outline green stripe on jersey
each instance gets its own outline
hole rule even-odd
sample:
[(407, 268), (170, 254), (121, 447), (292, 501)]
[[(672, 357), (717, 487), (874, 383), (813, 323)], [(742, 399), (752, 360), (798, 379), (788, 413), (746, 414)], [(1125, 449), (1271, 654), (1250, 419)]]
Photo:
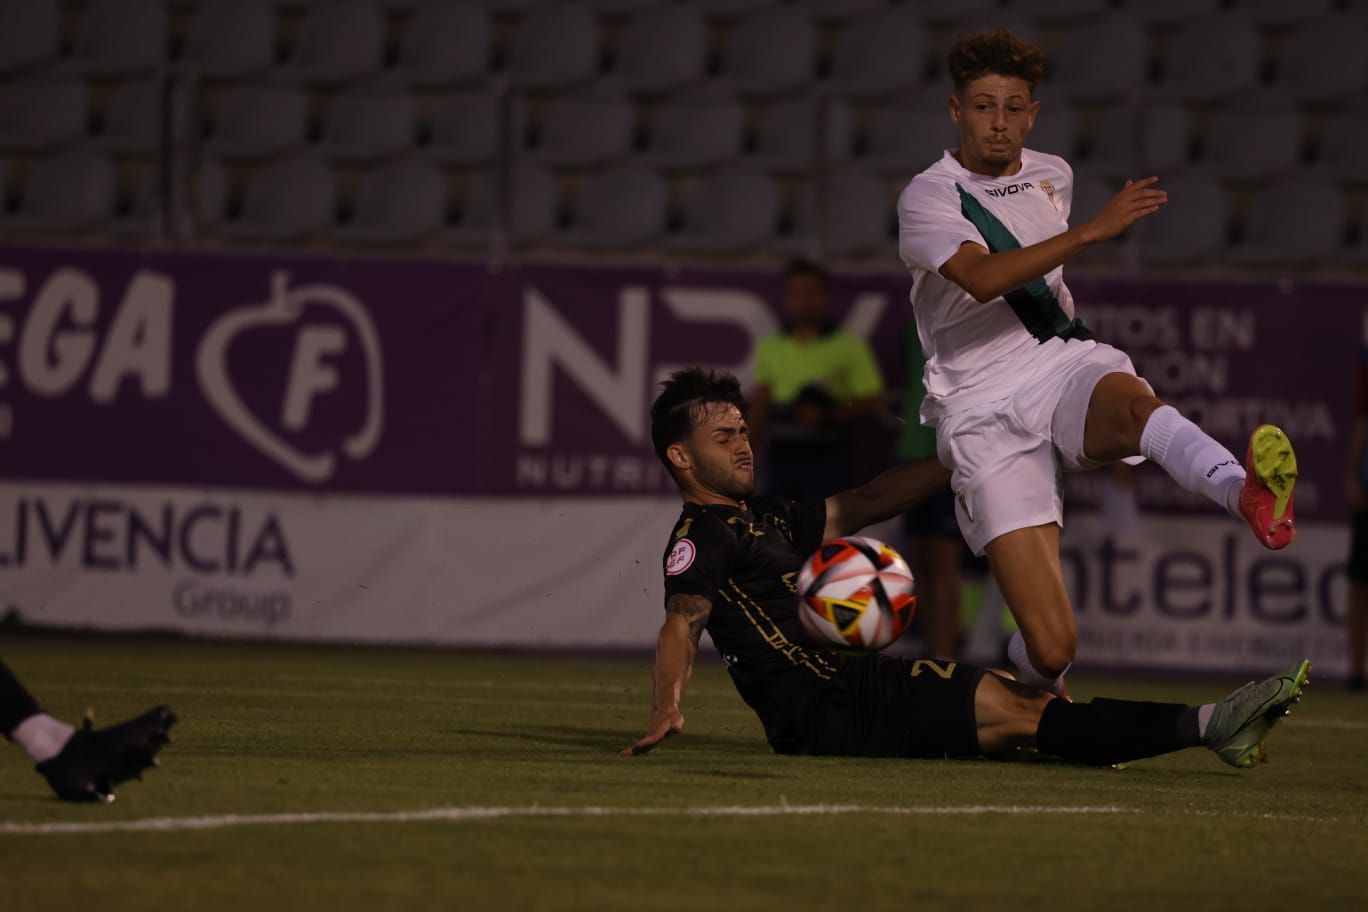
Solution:
[[(1088, 340), (1094, 335), (1081, 318), (1069, 319), (1042, 277), (1003, 295), (1022, 324), (1040, 343), (1053, 338)], [(991, 253), (1019, 249), (1021, 245), (1008, 229), (971, 194), (956, 182), (956, 188), (960, 197), (962, 214), (974, 224), (984, 239)]]

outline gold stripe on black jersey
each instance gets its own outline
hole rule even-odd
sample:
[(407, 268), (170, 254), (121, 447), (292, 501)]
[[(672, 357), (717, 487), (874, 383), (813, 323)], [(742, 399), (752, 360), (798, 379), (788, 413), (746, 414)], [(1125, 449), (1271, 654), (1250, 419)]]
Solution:
[[(836, 672), (835, 667), (823, 656), (818, 653), (810, 652), (787, 638), (779, 627), (760, 605), (747, 595), (733, 579), (728, 578), (727, 582), (735, 592), (739, 599), (733, 598), (724, 589), (718, 592), (729, 602), (740, 608), (747, 619), (771, 648), (785, 656), (795, 667), (800, 666), (805, 667), (824, 680), (830, 679)], [(752, 609), (768, 624), (772, 632), (767, 633), (752, 613)], [(814, 665), (809, 659), (815, 659), (819, 665)]]

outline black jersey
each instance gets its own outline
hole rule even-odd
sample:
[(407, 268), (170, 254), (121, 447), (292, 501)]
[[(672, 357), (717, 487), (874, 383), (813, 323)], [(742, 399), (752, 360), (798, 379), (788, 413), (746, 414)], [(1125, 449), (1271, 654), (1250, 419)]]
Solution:
[(713, 607), (706, 627), (741, 696), (760, 716), (770, 743), (778, 749), (795, 746), (805, 733), (813, 704), (831, 685), (845, 659), (811, 642), (799, 622), (796, 578), (804, 559), (821, 544), (826, 518), (824, 504), (802, 504), (760, 495), (747, 501), (745, 508), (685, 503), (664, 554), (665, 598), (681, 593), (708, 597)]

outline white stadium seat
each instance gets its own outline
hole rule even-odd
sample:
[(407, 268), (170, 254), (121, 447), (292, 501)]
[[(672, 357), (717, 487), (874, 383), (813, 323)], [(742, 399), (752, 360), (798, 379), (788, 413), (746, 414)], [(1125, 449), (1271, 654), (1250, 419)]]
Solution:
[(648, 94), (668, 91), (697, 82), (704, 76), (707, 60), (707, 31), (702, 15), (693, 7), (678, 5), (641, 12), (628, 23), (618, 44), (619, 50), (613, 76), (627, 92)]
[[(760, 115), (755, 149), (748, 158), (751, 163), (775, 171), (808, 171), (814, 167), (815, 121), (819, 109), (816, 103), (803, 100), (773, 102)], [(825, 106), (825, 157), (828, 162), (842, 162), (850, 157), (853, 130), (853, 113), (848, 103), (840, 99), (828, 99)]]
[(885, 8), (890, 4), (890, 0), (794, 0), (794, 5), (813, 18), (825, 22), (837, 22)]
[(694, 188), (684, 202), (683, 223), (678, 233), (665, 237), (663, 245), (667, 250), (690, 253), (725, 254), (745, 253), (770, 240), (774, 233), (779, 211), (779, 191), (773, 180), (764, 174), (742, 171), (731, 171), (712, 175)]
[(666, 169), (683, 169), (715, 166), (735, 159), (741, 153), (744, 119), (744, 112), (740, 104), (725, 98), (701, 99), (674, 102), (656, 109), (648, 143), (643, 158), (651, 164)]
[(308, 154), (283, 159), (264, 166), (253, 173), (248, 182), (241, 218), (225, 225), (222, 230), (223, 236), (237, 240), (267, 242), (299, 242), (324, 231), (332, 224), (336, 190), (335, 178), (325, 161)]
[(162, 94), (160, 84), (154, 80), (140, 80), (124, 83), (115, 89), (106, 103), (103, 130), (94, 141), (99, 148), (114, 154), (150, 155), (158, 150), (162, 110)]
[(1244, 181), (1268, 179), (1292, 170), (1297, 166), (1301, 152), (1301, 117), (1294, 103), (1284, 93), (1268, 90), (1223, 106), (1211, 116), (1207, 130), (1206, 155), (1202, 164), (1212, 175), (1229, 180)]
[(27, 151), (44, 149), (80, 137), (85, 133), (88, 114), (89, 90), (83, 82), (67, 79), (47, 79), (34, 77), (0, 87), (0, 149)]
[(828, 84), (834, 92), (861, 97), (886, 95), (905, 89), (922, 81), (926, 68), (924, 41), (921, 23), (915, 9), (904, 6), (873, 12), (847, 23), (838, 40)]
[(588, 176), (581, 186), (573, 222), (569, 229), (556, 234), (555, 241), (565, 246), (588, 249), (626, 249), (654, 240), (664, 232), (666, 212), (666, 185), (658, 173), (639, 165), (626, 165)]
[(110, 77), (154, 70), (164, 62), (166, 53), (167, 15), (165, 0), (92, 0), (82, 14), (74, 47), (67, 65), (76, 71), (89, 76)]
[(1190, 264), (1220, 256), (1226, 244), (1230, 214), (1229, 196), (1218, 181), (1210, 177), (1195, 173), (1161, 180), (1158, 186), (1168, 192), (1169, 200), (1159, 211), (1143, 220), (1137, 229), (1140, 256), (1145, 262), (1157, 265)]
[(331, 159), (342, 161), (358, 161), (371, 160), (395, 154), (413, 147), (416, 121), (415, 104), (412, 96), (382, 92), (354, 92), (334, 95), (329, 105), (320, 150)]
[(1276, 68), (1278, 84), (1301, 103), (1323, 104), (1360, 97), (1368, 90), (1368, 54), (1363, 53), (1368, 44), (1368, 21), (1356, 16), (1334, 15), (1313, 21), (1300, 28), (1283, 46)]
[(736, 25), (729, 35), (721, 76), (725, 83), (742, 96), (771, 95), (808, 85), (814, 76), (817, 50), (817, 36), (809, 17), (792, 8), (775, 8), (750, 14)]
[(959, 133), (945, 109), (922, 104), (883, 107), (876, 112), (870, 133), (869, 148), (865, 163), (883, 173), (903, 176), (908, 179), (940, 159), (946, 149), (958, 147)]
[(1241, 0), (1239, 6), (1251, 18), (1262, 27), (1282, 27), (1330, 13), (1336, 5), (1336, 0)]
[(598, 39), (597, 22), (592, 10), (582, 3), (569, 3), (531, 11), (523, 18), (513, 36), (507, 77), (516, 85), (530, 89), (562, 88), (587, 79), (594, 74), (598, 61)]
[(284, 79), (308, 85), (334, 85), (372, 75), (379, 70), (382, 60), (385, 23), (381, 9), (367, 0), (331, 0), (309, 7), (299, 27), (297, 41), (286, 63), (278, 73)]
[(1062, 47), (1053, 57), (1050, 85), (1066, 97), (1077, 100), (1098, 101), (1127, 95), (1141, 86), (1145, 80), (1148, 61), (1147, 38), (1143, 26), (1133, 17), (1124, 13), (1118, 13), (1095, 23), (1074, 29), (1068, 34)]
[(1270, 187), (1260, 192), (1250, 203), (1244, 236), (1230, 253), (1231, 260), (1242, 265), (1286, 267), (1309, 265), (1335, 257), (1341, 247), (1346, 223), (1346, 208), (1343, 196), (1335, 184), (1315, 177), (1297, 177)]
[(486, 163), (493, 160), (498, 152), (498, 98), (494, 93), (486, 91), (471, 91), (448, 96), (434, 119), (431, 141), (426, 148), (427, 153), (442, 163), (461, 165)]
[(1325, 122), (1320, 136), (1317, 169), (1333, 179), (1347, 183), (1360, 184), (1368, 183), (1368, 107), (1360, 107), (1334, 115)]
[(277, 31), (277, 15), (270, 0), (201, 0), (193, 15), (181, 60), (202, 77), (213, 79), (239, 78), (263, 72), (271, 67), (275, 58)]
[(492, 42), (488, 11), (475, 3), (462, 0), (424, 0), (405, 27), (396, 63), (389, 75), (407, 85), (418, 87), (432, 87), (453, 85), (481, 80), (487, 73)]
[(0, 4), (0, 73), (7, 73), (50, 61), (55, 57), (58, 49), (59, 15), (57, 0), (13, 0)]
[(610, 94), (586, 93), (578, 95), (558, 96), (548, 104), (542, 122), (540, 144), (527, 154), (535, 160), (562, 167), (582, 167), (606, 163), (625, 157), (632, 144), (635, 108), (628, 99)]
[(1161, 67), (1161, 83), (1155, 90), (1156, 94), (1187, 101), (1208, 102), (1223, 99), (1254, 87), (1258, 79), (1261, 41), (1253, 22), (1236, 12), (1226, 12), (1205, 17), (1187, 24), (1168, 46)]
[(305, 143), (308, 121), (308, 98), (303, 91), (290, 87), (266, 85), (245, 85), (226, 91), (220, 100), (218, 111), (205, 147), (210, 154), (227, 159), (263, 157), (292, 149)]
[(21, 193), (18, 211), (0, 221), (0, 228), (19, 233), (70, 233), (101, 227), (109, 221), (113, 214), (116, 190), (116, 169), (108, 158), (82, 149), (35, 162)]
[[(510, 240), (515, 244), (525, 244), (544, 239), (553, 231), (556, 215), (556, 183), (554, 177), (542, 167), (524, 164), (514, 168), (510, 176), (510, 196), (509, 226)], [(482, 172), (467, 179), (459, 218), (444, 235), (449, 242), (463, 246), (487, 246), (491, 241), (495, 228), (498, 202), (497, 175), (493, 172)]]
[(361, 179), (353, 216), (350, 222), (333, 230), (333, 237), (340, 242), (372, 246), (415, 244), (434, 234), (441, 228), (446, 213), (446, 178), (438, 168), (420, 159), (410, 158), (394, 162), (382, 168), (366, 172)]

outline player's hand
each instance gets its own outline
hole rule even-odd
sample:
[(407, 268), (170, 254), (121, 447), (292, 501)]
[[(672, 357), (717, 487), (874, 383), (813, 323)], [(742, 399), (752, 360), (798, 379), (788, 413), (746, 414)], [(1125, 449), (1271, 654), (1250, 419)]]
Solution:
[(653, 713), (647, 733), (633, 745), (620, 752), (621, 757), (639, 756), (652, 750), (668, 737), (683, 730), (684, 717), (677, 707), (662, 713)]
[(1156, 189), (1157, 177), (1151, 176), (1139, 180), (1127, 181), (1124, 187), (1106, 204), (1098, 215), (1084, 226), (1087, 240), (1094, 243), (1113, 239), (1124, 232), (1137, 221), (1156, 212), (1168, 199), (1166, 191)]

